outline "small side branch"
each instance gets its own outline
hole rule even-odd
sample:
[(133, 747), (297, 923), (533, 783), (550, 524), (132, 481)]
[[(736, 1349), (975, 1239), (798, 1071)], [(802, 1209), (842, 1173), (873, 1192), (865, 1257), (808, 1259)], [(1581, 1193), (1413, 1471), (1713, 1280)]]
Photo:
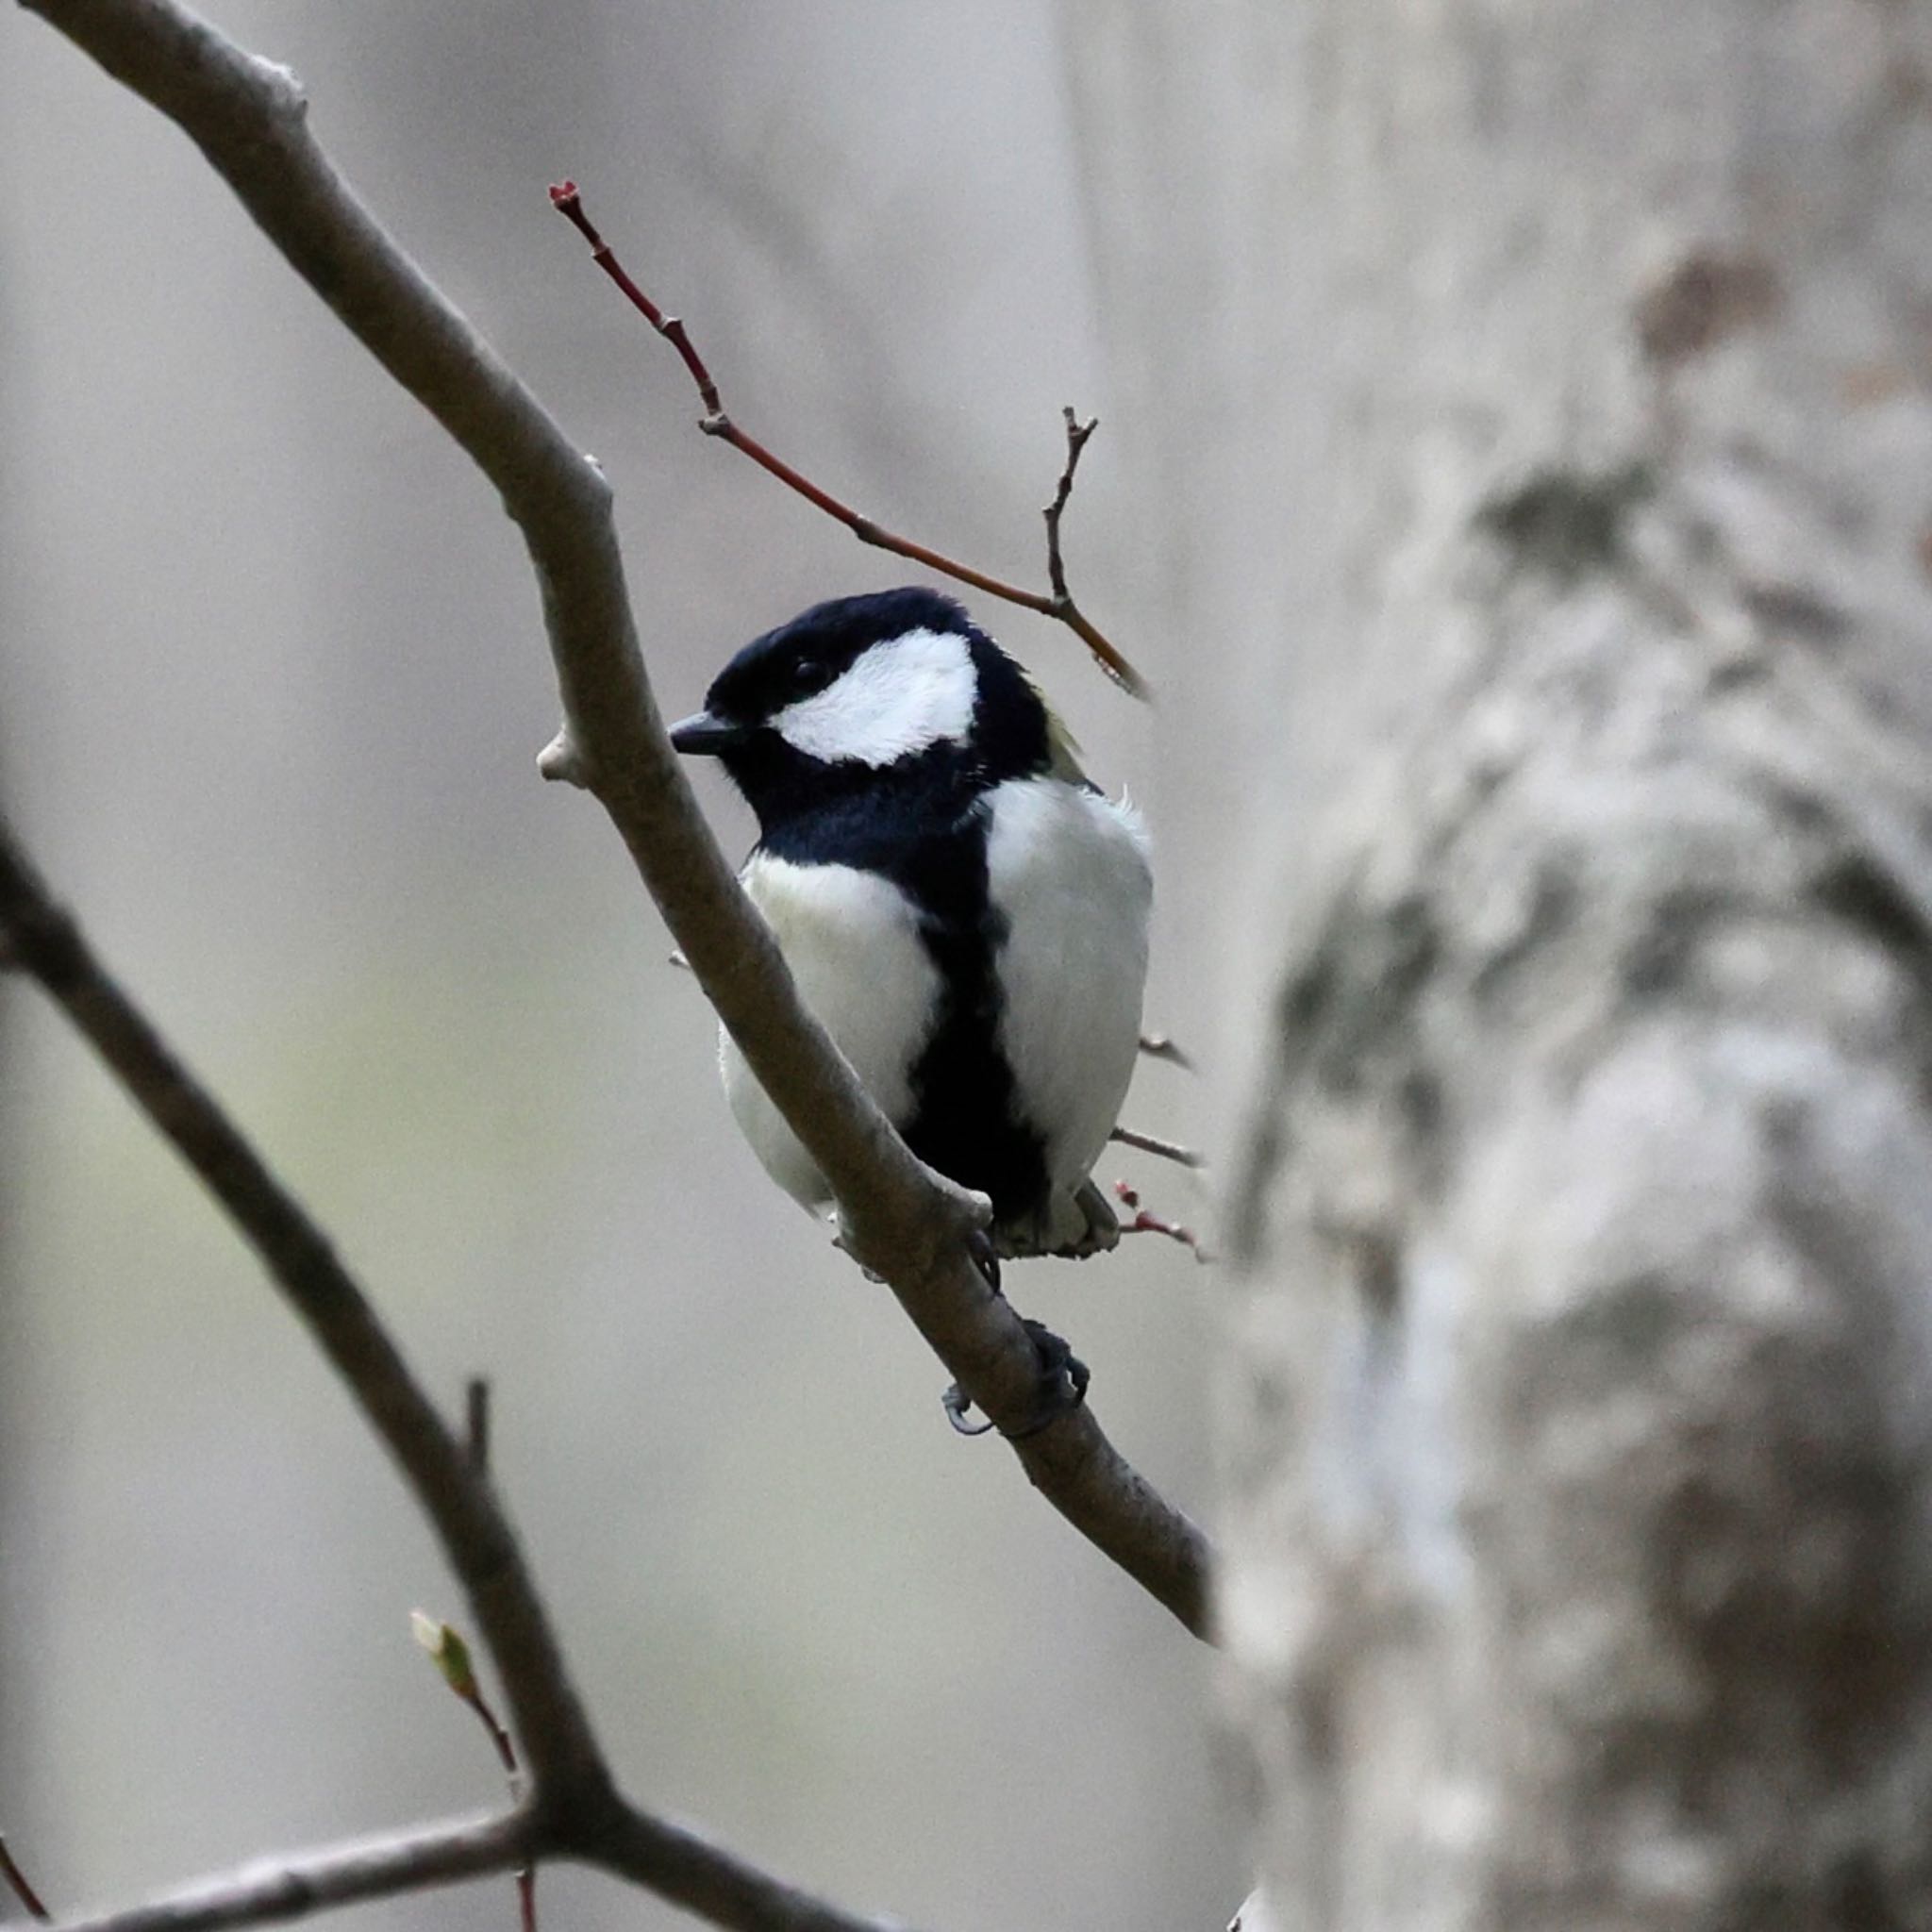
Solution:
[(1192, 1060), (1170, 1036), (1141, 1036), (1138, 1048), (1143, 1057), (1171, 1063), (1188, 1072), (1194, 1072), (1195, 1068)]
[(42, 1924), (51, 1923), (52, 1915), (11, 1854), (4, 1837), (0, 1835), (0, 1875), (31, 1917)]
[(325, 1908), (415, 1891), (509, 1869), (524, 1859), (534, 1831), (532, 1817), (521, 1812), (501, 1817), (454, 1823), (375, 1838), (292, 1857), (261, 1860), (175, 1894), (121, 1912), (63, 1924), (62, 1932), (207, 1932), (303, 1917)]
[(1123, 1223), (1120, 1229), (1123, 1235), (1154, 1234), (1188, 1248), (1200, 1265), (1210, 1263), (1214, 1258), (1194, 1232), (1186, 1226), (1143, 1208), (1138, 1191), (1125, 1181), (1116, 1181), (1113, 1191), (1132, 1218)]
[(465, 1387), (466, 1435), (465, 1451), (472, 1469), (479, 1474), (487, 1471), (491, 1449), (491, 1383), (486, 1375), (471, 1376)]
[(1081, 449), (1097, 425), (1097, 418), (1078, 425), (1072, 407), (1063, 409), (1069, 450), (1053, 502), (1046, 508), (1050, 591), (1042, 594), (991, 575), (889, 530), (828, 492), (740, 427), (723, 408), (718, 386), (678, 318), (666, 315), (628, 275), (584, 209), (576, 183), (567, 180), (550, 188), (552, 205), (571, 221), (591, 247), (593, 259), (653, 329), (675, 346), (696, 387), (704, 408), (700, 430), (729, 444), (807, 501), (846, 527), (863, 543), (890, 552), (1002, 600), (1060, 622), (1078, 636), (1109, 676), (1131, 694), (1144, 700), (1151, 695), (1146, 682), (1127, 659), (1080, 611), (1068, 590), (1059, 540), (1059, 524), (1071, 492)]
[(1043, 509), (1047, 541), (1049, 579), (1055, 602), (1069, 611), (1074, 607), (1068, 590), (1060, 539), (1061, 520), (1070, 498), (1080, 457), (1089, 439), (1099, 425), (1097, 416), (1080, 424), (1072, 406), (1064, 406), (1062, 414), (1067, 441), (1067, 454), (1053, 499)]

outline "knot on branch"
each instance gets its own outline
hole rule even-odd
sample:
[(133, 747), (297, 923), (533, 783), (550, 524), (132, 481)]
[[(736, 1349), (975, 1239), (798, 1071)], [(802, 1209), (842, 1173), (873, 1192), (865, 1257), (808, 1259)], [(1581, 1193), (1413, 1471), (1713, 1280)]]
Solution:
[(566, 783), (580, 789), (591, 789), (588, 766), (565, 724), (539, 755), (537, 762), (540, 774), (546, 781)]
[(270, 111), (276, 117), (299, 126), (306, 122), (308, 108), (308, 92), (297, 74), (289, 66), (258, 56), (251, 58), (252, 68)]

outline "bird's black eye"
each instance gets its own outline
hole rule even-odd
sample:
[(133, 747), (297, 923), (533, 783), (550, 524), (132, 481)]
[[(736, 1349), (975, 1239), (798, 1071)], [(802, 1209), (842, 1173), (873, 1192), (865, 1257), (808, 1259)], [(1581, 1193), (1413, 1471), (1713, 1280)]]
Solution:
[(807, 696), (824, 689), (831, 681), (829, 667), (813, 658), (802, 658), (795, 661), (790, 669), (787, 681), (791, 694), (795, 697)]

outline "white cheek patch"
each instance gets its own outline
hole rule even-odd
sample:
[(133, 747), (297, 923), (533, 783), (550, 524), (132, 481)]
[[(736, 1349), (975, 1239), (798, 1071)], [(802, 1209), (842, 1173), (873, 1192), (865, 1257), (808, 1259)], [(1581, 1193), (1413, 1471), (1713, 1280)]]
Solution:
[(871, 646), (830, 687), (782, 710), (771, 723), (795, 750), (828, 763), (849, 761), (880, 768), (945, 741), (963, 741), (970, 730), (976, 693), (976, 675), (966, 639), (921, 627)]

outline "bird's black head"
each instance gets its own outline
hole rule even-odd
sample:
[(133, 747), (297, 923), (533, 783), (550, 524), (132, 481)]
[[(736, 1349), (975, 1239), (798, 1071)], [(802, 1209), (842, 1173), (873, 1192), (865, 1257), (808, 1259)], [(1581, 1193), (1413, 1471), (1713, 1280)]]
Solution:
[(717, 755), (768, 832), (788, 816), (875, 786), (942, 783), (965, 792), (1049, 769), (1055, 752), (1047, 709), (1023, 672), (947, 597), (921, 587), (824, 602), (743, 647), (707, 692), (705, 710), (672, 728), (672, 742), (681, 753)]

